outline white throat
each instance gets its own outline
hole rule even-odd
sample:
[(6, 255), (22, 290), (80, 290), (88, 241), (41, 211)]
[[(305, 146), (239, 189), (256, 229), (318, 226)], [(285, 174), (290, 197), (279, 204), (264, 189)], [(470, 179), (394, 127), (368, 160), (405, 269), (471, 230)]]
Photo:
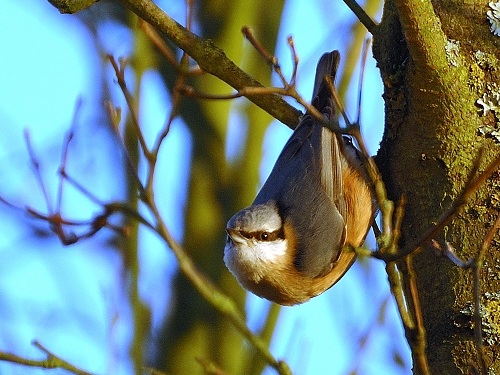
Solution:
[(276, 271), (279, 264), (283, 264), (288, 244), (286, 240), (280, 239), (271, 242), (259, 241), (253, 239), (249, 239), (243, 243), (236, 243), (230, 240), (226, 243), (224, 254), (224, 261), (228, 269), (233, 273), (240, 283), (247, 278), (255, 282), (259, 282), (264, 277), (268, 274)]

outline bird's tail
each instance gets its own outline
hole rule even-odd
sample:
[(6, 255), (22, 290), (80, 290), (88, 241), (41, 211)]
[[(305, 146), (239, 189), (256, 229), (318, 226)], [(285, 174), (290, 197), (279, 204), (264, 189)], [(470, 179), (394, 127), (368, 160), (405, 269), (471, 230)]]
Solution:
[(331, 116), (334, 111), (334, 105), (331, 91), (325, 80), (325, 76), (330, 76), (333, 82), (335, 78), (340, 60), (340, 53), (336, 50), (323, 54), (317, 65), (315, 80), (311, 104), (321, 112), (324, 113), (327, 106), (329, 108), (328, 115)]

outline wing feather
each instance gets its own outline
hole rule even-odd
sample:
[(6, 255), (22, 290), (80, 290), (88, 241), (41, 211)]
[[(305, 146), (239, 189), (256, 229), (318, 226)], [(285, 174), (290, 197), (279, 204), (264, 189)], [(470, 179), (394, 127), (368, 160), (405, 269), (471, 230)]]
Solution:
[[(342, 168), (339, 138), (336, 134), (324, 127), (309, 114), (304, 116), (282, 151), (270, 175), (253, 203), (259, 204), (274, 200), (284, 221), (288, 220), (295, 232), (297, 249), (294, 265), (301, 272), (311, 277), (323, 276), (330, 271), (333, 264), (337, 259), (345, 238), (345, 204), (342, 192)], [(336, 50), (322, 56), (317, 67), (312, 104), (328, 119), (333, 118), (333, 104), (329, 88), (324, 82), (324, 76), (329, 75), (334, 79), (340, 56)]]

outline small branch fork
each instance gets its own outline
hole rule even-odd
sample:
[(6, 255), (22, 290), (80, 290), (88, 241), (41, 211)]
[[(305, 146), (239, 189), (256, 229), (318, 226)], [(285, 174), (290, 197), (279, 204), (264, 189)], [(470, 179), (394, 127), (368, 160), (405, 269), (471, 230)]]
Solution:
[(46, 359), (42, 360), (32, 360), (23, 358), (18, 356), (14, 354), (4, 352), (0, 352), (0, 361), (7, 361), (12, 363), (16, 363), (24, 366), (35, 367), (47, 369), (58, 369), (56, 368), (64, 369), (78, 375), (93, 375), (93, 374), (80, 369), (59, 357), (54, 354), (44, 347), (42, 344), (35, 340), (32, 344), (40, 350), (46, 354)]
[[(0, 196), (0, 201), (13, 209), (24, 211), (35, 218), (40, 219), (49, 223), (51, 231), (57, 236), (64, 245), (71, 245), (82, 239), (90, 238), (103, 228), (106, 227), (122, 235), (126, 233), (126, 228), (118, 226), (110, 222), (109, 219), (115, 212), (122, 212), (128, 214), (132, 214), (132, 210), (122, 203), (117, 202), (107, 203), (102, 202), (67, 173), (66, 168), (69, 147), (74, 134), (75, 123), (80, 104), (78, 101), (75, 111), (75, 114), (71, 128), (67, 134), (63, 143), (61, 159), (59, 170), (59, 180), (55, 206), (54, 208), (41, 174), (40, 164), (34, 150), (29, 131), (25, 130), (25, 140), (32, 168), (38, 185), (42, 193), (48, 213), (44, 214), (33, 208), (29, 207), (19, 207)], [(62, 217), (61, 208), (63, 197), (65, 181), (71, 184), (92, 202), (103, 208), (102, 213), (89, 220), (69, 220)], [(79, 234), (72, 231), (67, 231), (68, 226), (70, 228), (88, 228)]]
[(204, 99), (215, 99), (220, 100), (233, 99), (241, 97), (260, 95), (273, 94), (290, 97), (294, 99), (316, 117), (320, 121), (325, 122), (322, 116), (317, 109), (312, 106), (304, 99), (300, 96), (296, 89), (296, 77), (298, 64), (299, 60), (295, 50), (292, 36), (288, 38), (288, 44), (292, 52), (293, 68), (291, 79), (287, 81), (282, 72), (277, 58), (267, 51), (263, 45), (255, 38), (251, 29), (246, 26), (242, 28), (242, 32), (247, 39), (273, 69), (281, 80), (283, 87), (245, 87), (233, 93), (224, 95), (214, 95), (207, 93), (202, 93), (197, 91), (192, 87), (187, 85), (179, 86), (178, 89), (183, 95)]

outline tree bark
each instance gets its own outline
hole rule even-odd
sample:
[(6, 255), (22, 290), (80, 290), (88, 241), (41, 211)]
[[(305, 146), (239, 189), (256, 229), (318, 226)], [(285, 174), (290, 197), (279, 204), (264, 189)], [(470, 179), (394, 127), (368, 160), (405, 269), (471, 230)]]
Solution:
[[(492, 94), (489, 87), (500, 80), (498, 60), (500, 56), (500, 38), (491, 34), (486, 16), (487, 4), (479, 1), (414, 1), (390, 0), (385, 2), (383, 18), (374, 38), (373, 53), (379, 65), (384, 85), (386, 121), (385, 132), (377, 160), (391, 199), (397, 202), (403, 194), (407, 200), (402, 231), (402, 246), (412, 242), (434, 223), (464, 187), (482, 146), (486, 148), (480, 170), (499, 154), (500, 147), (493, 137), (484, 137), (482, 130), (486, 124), (498, 128), (498, 113), (489, 112), (484, 115), (476, 100)], [(472, 273), (459, 268), (427, 246), (414, 258), (414, 262), (428, 342), (427, 353), (432, 374), (466, 374), (480, 368), (474, 348), (471, 322), (472, 290)], [(452, 242), (462, 259), (468, 259), (479, 251), (486, 234), (499, 212), (500, 183), (498, 173), (490, 178), (462, 211), (457, 215), (436, 240)], [(481, 301), (488, 316), (483, 321), (483, 333), (485, 337), (487, 365), (496, 372), (500, 371), (498, 327), (496, 322), (500, 319), (498, 291), (500, 286), (498, 274), (498, 241), (491, 244), (481, 274)]]

